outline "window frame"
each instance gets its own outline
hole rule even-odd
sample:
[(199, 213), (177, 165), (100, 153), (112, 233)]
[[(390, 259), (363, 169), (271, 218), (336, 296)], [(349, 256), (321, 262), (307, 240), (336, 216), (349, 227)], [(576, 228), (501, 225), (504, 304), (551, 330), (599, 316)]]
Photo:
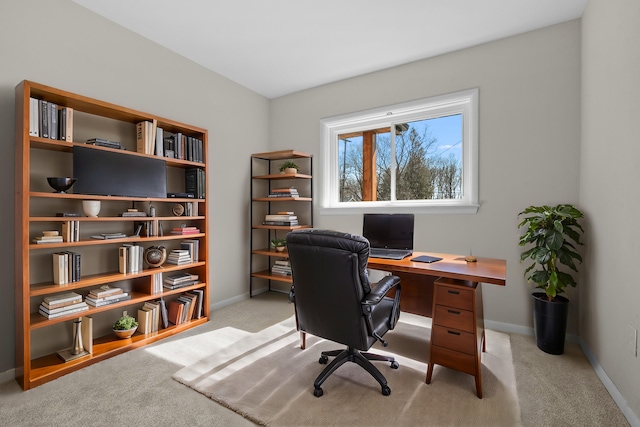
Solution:
[[(466, 90), (370, 110), (337, 116), (321, 120), (322, 168), (323, 173), (320, 182), (320, 199), (319, 208), (321, 214), (341, 214), (371, 212), (391, 213), (398, 212), (429, 213), (476, 214), (479, 207), (478, 162), (478, 88)], [(462, 184), (463, 198), (456, 199), (373, 201), (339, 202), (338, 135), (367, 129), (382, 128), (400, 122), (408, 122), (445, 116), (452, 114), (462, 114), (463, 130), (463, 157)]]

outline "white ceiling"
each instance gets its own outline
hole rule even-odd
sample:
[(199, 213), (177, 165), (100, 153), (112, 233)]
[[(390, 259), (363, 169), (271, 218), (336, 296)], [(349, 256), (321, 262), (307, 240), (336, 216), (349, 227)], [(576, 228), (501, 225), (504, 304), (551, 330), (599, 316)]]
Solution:
[(78, 4), (268, 98), (273, 98), (332, 82), (396, 66), (529, 31), (581, 17), (588, 0), (235, 0), (73, 0)]

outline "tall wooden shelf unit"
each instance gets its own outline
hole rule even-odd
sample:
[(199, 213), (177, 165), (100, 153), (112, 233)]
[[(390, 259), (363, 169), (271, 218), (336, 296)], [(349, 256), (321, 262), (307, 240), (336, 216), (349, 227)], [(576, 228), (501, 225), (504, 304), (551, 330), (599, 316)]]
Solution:
[[(207, 130), (28, 81), (23, 81), (16, 88), (15, 259), (16, 365), (16, 379), (25, 391), (74, 371), (124, 352), (162, 339), (207, 322), (209, 318), (209, 296), (210, 292), (207, 238), (207, 199), (104, 196), (73, 194), (73, 187), (66, 193), (54, 193), (47, 183), (47, 176), (72, 176), (73, 148), (79, 146), (91, 148), (98, 152), (115, 151), (131, 156), (158, 157), (136, 152), (136, 122), (156, 120), (165, 132), (186, 134), (203, 141), (203, 160), (207, 158)], [(202, 317), (145, 334), (137, 332), (130, 339), (118, 339), (110, 327), (126, 311), (135, 317), (145, 302), (164, 299), (167, 304), (184, 292), (198, 289), (204, 291)], [(163, 245), (168, 250), (179, 249), (181, 240), (186, 238), (199, 240), (198, 262), (181, 265), (165, 264), (158, 268), (148, 267), (137, 273), (118, 273), (118, 247), (129, 242), (143, 247)], [(89, 306), (89, 310), (52, 319), (39, 315), (38, 308), (44, 297), (73, 291), (85, 297), (90, 290), (103, 285), (121, 287), (131, 295), (130, 300), (99, 307)], [(73, 142), (50, 139), (30, 135), (30, 97), (73, 108)], [(92, 320), (93, 350), (91, 354), (66, 362), (56, 356), (58, 351), (71, 346), (72, 322), (80, 316), (90, 316)], [(147, 212), (152, 204), (157, 216), (142, 219), (153, 222), (155, 230), (162, 226), (165, 236), (131, 237), (109, 240), (98, 240), (90, 238), (102, 230), (133, 235), (134, 223), (142, 218), (117, 216), (131, 207)], [(62, 251), (81, 252), (82, 275), (79, 281), (57, 286), (53, 281), (52, 253)], [(197, 167), (206, 170), (205, 163), (163, 157), (167, 168), (167, 192), (185, 192), (185, 169)], [(79, 220), (79, 241), (42, 244), (33, 244), (31, 240), (43, 230), (61, 230), (62, 224), (70, 220)], [(172, 290), (164, 289), (154, 294), (153, 283), (154, 275), (187, 271), (199, 276), (200, 283)], [(55, 212), (82, 212), (81, 200), (100, 200), (102, 207), (98, 217), (57, 217)], [(85, 144), (86, 138), (102, 137), (120, 137), (125, 151)], [(187, 236), (169, 234), (170, 230), (183, 224), (199, 227), (200, 233)], [(175, 205), (190, 203), (190, 216), (176, 216), (172, 212)]]
[[(292, 283), (291, 277), (271, 274), (271, 265), (274, 259), (288, 259), (288, 251), (278, 252), (272, 248), (270, 243), (273, 238), (284, 238), (288, 232), (296, 229), (309, 228), (313, 227), (312, 169), (312, 155), (293, 150), (283, 150), (270, 152), (251, 154), (251, 219), (250, 296), (253, 297), (254, 279), (268, 280), (268, 289), (271, 290), (271, 281), (287, 283)], [(298, 219), (300, 225), (292, 226), (262, 225), (265, 214), (274, 214), (280, 211), (294, 211)], [(268, 196), (271, 190), (280, 187), (295, 187), (301, 196), (294, 198), (285, 197), (273, 198)], [(279, 172), (280, 165), (287, 160), (293, 160), (299, 167), (298, 173), (292, 174), (286, 174)], [(264, 269), (265, 264), (270, 268)]]

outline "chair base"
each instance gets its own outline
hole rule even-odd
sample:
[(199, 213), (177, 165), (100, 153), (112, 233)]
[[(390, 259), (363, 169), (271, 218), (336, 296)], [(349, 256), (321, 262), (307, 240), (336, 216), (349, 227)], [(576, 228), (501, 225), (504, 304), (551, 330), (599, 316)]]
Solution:
[(323, 395), (323, 391), (321, 386), (334, 371), (343, 364), (347, 362), (353, 362), (358, 364), (377, 380), (381, 387), (383, 395), (387, 396), (391, 394), (391, 389), (388, 387), (386, 379), (382, 374), (370, 361), (383, 361), (390, 362), (391, 369), (396, 369), (400, 366), (393, 357), (384, 356), (360, 351), (349, 346), (347, 349), (322, 352), (318, 363), (326, 364), (329, 357), (336, 357), (320, 374), (316, 379), (314, 383), (314, 394), (317, 398)]

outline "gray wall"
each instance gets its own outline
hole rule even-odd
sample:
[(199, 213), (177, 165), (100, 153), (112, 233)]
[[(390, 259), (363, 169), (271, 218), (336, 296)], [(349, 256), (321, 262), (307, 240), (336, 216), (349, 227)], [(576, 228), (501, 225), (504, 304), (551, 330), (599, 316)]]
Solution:
[(580, 187), (580, 201), (588, 216), (588, 249), (581, 288), (580, 336), (626, 400), (638, 419), (640, 415), (640, 357), (634, 356), (628, 349), (630, 327), (636, 330), (640, 329), (640, 290), (637, 267), (640, 256), (640, 234), (637, 229), (640, 216), (640, 150), (638, 126), (640, 115), (640, 52), (640, 3), (636, 0), (590, 0), (582, 21), (582, 133)]
[[(485, 319), (530, 329), (532, 321), (530, 287), (523, 278), (524, 269), (519, 260), (517, 214), (531, 204), (577, 203), (579, 183), (580, 119), (580, 21), (576, 20), (559, 25), (425, 60), (282, 97), (271, 102), (270, 142), (275, 150), (290, 147), (315, 154), (314, 183), (317, 195), (322, 176), (319, 122), (322, 118), (477, 87), (479, 91), (479, 196), (481, 207), (476, 215), (416, 214), (415, 246), (418, 250), (466, 254), (472, 249), (474, 255), (507, 259), (507, 287), (484, 285)], [(326, 215), (318, 211), (314, 217), (315, 226), (361, 233), (362, 215)], [(572, 293), (570, 333), (577, 333), (578, 293)]]
[[(21, 81), (26, 79), (208, 129), (210, 147), (208, 155), (209, 179), (210, 232), (209, 236), (212, 292), (212, 305), (237, 298), (248, 291), (246, 259), (248, 243), (248, 203), (245, 196), (249, 187), (249, 154), (268, 150), (268, 103), (267, 99), (100, 17), (68, 0), (10, 0), (0, 4), (0, 59), (2, 66), (0, 77), (0, 144), (3, 153), (0, 157), (0, 197), (5, 203), (0, 222), (0, 271), (4, 272), (0, 285), (0, 373), (14, 368), (14, 268), (13, 243), (14, 143), (14, 88)], [(225, 242), (223, 250), (220, 245), (221, 240)]]

